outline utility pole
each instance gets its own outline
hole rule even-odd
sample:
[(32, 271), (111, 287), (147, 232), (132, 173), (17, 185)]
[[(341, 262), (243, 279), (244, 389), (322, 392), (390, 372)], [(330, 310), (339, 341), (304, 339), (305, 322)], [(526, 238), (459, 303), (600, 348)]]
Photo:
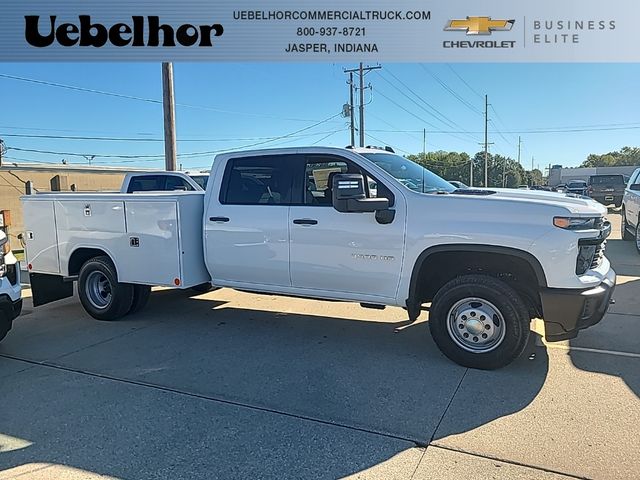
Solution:
[(345, 73), (351, 73), (358, 72), (359, 76), (359, 141), (360, 147), (365, 147), (365, 119), (364, 96), (364, 75), (370, 71), (383, 68), (379, 65), (375, 66), (368, 66), (364, 67), (361, 61), (358, 68), (344, 70)]
[(521, 164), (521, 146), (522, 142), (521, 140), (521, 136), (519, 136), (518, 139), (518, 163)]
[(365, 147), (365, 131), (364, 108), (364, 73), (363, 64), (361, 61), (359, 64), (359, 76), (360, 92), (359, 90), (360, 97), (359, 114), (360, 136), (360, 147)]
[(349, 71), (349, 76), (350, 101), (350, 145), (355, 147), (355, 120), (354, 113), (355, 115), (354, 106), (354, 90), (353, 75), (353, 71)]
[(163, 99), (164, 128), (165, 164), (166, 171), (176, 171), (176, 141), (175, 118), (174, 79), (173, 81), (173, 67), (171, 62), (162, 62)]
[(474, 165), (474, 158), (476, 157), (471, 157), (470, 160), (470, 181), (469, 186), (472, 187), (473, 187), (473, 177), (474, 171), (473, 173)]
[(507, 159), (508, 158), (504, 157), (503, 166), (502, 183), (502, 187), (505, 188), (506, 188), (506, 169)]
[(488, 95), (485, 95), (485, 124), (484, 147), (484, 188), (488, 187)]
[(426, 160), (426, 128), (423, 128), (423, 159)]

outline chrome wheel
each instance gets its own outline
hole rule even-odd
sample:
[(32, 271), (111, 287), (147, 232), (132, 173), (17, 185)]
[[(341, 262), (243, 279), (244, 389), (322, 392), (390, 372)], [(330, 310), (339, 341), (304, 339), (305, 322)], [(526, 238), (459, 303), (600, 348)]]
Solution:
[(110, 305), (112, 297), (112, 285), (108, 278), (101, 271), (92, 271), (87, 277), (85, 284), (85, 290), (86, 296), (93, 306), (98, 309), (105, 309)]
[(506, 331), (503, 317), (497, 308), (491, 303), (481, 298), (469, 297), (456, 302), (449, 311), (447, 317), (447, 329), (450, 336), (458, 346), (472, 353), (485, 353), (493, 350), (499, 346), (504, 339)]

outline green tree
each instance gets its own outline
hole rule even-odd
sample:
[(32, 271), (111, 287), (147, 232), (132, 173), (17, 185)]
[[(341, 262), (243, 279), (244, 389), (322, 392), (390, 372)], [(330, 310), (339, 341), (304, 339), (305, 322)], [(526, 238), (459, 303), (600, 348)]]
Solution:
[(619, 166), (631, 166), (640, 165), (640, 147), (630, 147), (626, 146), (618, 151), (611, 152), (604, 154), (590, 154), (587, 158), (581, 165), (581, 167), (596, 167)]

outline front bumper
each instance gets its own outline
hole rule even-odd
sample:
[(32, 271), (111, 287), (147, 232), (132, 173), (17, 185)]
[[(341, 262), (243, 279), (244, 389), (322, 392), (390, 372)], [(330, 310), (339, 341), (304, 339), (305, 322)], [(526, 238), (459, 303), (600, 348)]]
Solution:
[(608, 310), (615, 287), (616, 275), (614, 269), (610, 269), (600, 285), (587, 289), (563, 289), (547, 288), (540, 291), (545, 327), (545, 337), (547, 341), (552, 342), (575, 338), (578, 334), (579, 330), (587, 328), (600, 322)]

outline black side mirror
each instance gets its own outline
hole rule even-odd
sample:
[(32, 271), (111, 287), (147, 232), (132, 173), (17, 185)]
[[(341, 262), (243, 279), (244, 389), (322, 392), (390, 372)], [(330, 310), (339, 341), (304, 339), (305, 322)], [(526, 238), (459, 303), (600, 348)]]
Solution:
[(640, 191), (640, 183), (636, 183), (629, 186), (629, 189), (633, 191)]
[(387, 210), (389, 206), (389, 200), (385, 198), (366, 198), (364, 178), (361, 174), (349, 174), (331, 173), (329, 180), (332, 191), (332, 204), (336, 210), (343, 213), (366, 212), (374, 212), (382, 210)]

